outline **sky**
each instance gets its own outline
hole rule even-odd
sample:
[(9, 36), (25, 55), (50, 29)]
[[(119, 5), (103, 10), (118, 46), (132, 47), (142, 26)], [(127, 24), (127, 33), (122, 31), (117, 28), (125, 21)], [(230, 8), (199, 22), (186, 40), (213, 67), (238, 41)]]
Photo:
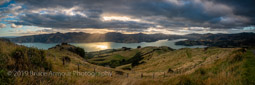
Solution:
[(70, 32), (102, 33), (113, 32), (119, 32), (127, 34), (140, 33), (152, 34), (157, 33), (180, 35), (194, 33), (198, 33), (202, 34), (207, 33), (230, 33), (251, 32), (255, 32), (255, 0), (0, 0), (0, 36), (19, 36), (54, 33), (59, 32), (63, 33)]

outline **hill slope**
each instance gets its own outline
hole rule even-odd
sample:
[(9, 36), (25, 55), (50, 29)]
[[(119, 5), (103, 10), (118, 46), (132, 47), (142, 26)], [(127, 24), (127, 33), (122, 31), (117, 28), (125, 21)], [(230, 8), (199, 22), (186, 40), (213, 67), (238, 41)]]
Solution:
[[(29, 48), (17, 45), (5, 40), (0, 40), (0, 68), (1, 66), (0, 74), (1, 78), (0, 80), (1, 84), (62, 84), (95, 85), (155, 85), (162, 84), (160, 85), (178, 84), (192, 84), (196, 85), (203, 84), (222, 84), (241, 85), (254, 84), (255, 78), (255, 65), (254, 63), (255, 57), (252, 50), (239, 48), (213, 48), (215, 47), (207, 48), (187, 48), (176, 50), (166, 47), (146, 47), (134, 49), (122, 49), (115, 51), (103, 52), (100, 54), (95, 55), (91, 58), (86, 59), (70, 49), (74, 49), (77, 47), (66, 45), (60, 45), (48, 50), (41, 50), (34, 48)], [(66, 76), (68, 75), (58, 76), (46, 76), (24, 75), (13, 75), (19, 71), (48, 72), (76, 72), (76, 75)], [(95, 72), (95, 75), (77, 75), (77, 72)], [(113, 74), (104, 76), (99, 73), (106, 72)], [(115, 62), (112, 67), (108, 67), (112, 62), (113, 59)], [(116, 63), (116, 61), (124, 61), (121, 63)], [(13, 72), (10, 76), (9, 72)], [(101, 65), (103, 63), (106, 65)]]

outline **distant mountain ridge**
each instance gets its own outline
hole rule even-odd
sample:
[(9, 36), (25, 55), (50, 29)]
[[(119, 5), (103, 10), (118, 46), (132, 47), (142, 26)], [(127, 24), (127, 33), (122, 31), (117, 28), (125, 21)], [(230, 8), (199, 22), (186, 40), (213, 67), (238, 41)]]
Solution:
[(104, 34), (92, 34), (80, 32), (61, 33), (57, 32), (59, 33), (47, 34), (35, 35), (18, 37), (14, 38), (9, 38), (12, 42), (25, 43), (33, 42), (48, 43), (60, 43), (64, 42), (71, 43), (79, 43), (98, 42), (110, 42), (127, 43), (131, 43), (148, 42), (153, 42), (158, 40), (167, 39), (177, 39), (182, 38), (182, 36), (174, 35), (156, 34), (145, 34), (141, 33), (135, 34), (124, 34), (115, 32), (111, 32)]
[[(217, 41), (217, 43), (220, 41), (227, 44), (231, 42), (235, 42), (242, 43), (244, 40), (245, 42), (247, 41), (251, 42), (253, 39), (255, 42), (255, 33), (247, 33), (227, 34), (210, 34), (212, 33), (204, 34), (197, 34), (177, 35), (157, 34), (145, 34), (141, 33), (135, 34), (124, 34), (116, 32), (111, 32), (104, 34), (92, 34), (80, 32), (76, 32), (62, 33), (56, 32), (58, 33), (47, 34), (35, 35), (18, 37), (14, 38), (9, 38), (10, 41), (18, 43), (60, 43), (64, 42), (69, 43), (80, 43), (99, 42), (108, 42), (127, 43), (132, 43), (149, 42), (153, 42), (158, 40), (167, 39), (171, 40), (174, 39), (189, 39), (185, 42), (179, 42), (176, 44), (181, 45), (202, 45), (213, 46)], [(193, 43), (195, 40), (196, 42), (201, 41), (205, 41), (209, 42), (210, 45), (198, 43)], [(192, 43), (186, 43), (189, 41), (193, 41)]]
[(240, 33), (236, 34), (206, 34), (202, 36), (196, 38), (183, 41), (176, 42), (177, 45), (184, 45), (188, 46), (199, 45), (214, 46), (221, 47), (255, 47), (255, 33)]

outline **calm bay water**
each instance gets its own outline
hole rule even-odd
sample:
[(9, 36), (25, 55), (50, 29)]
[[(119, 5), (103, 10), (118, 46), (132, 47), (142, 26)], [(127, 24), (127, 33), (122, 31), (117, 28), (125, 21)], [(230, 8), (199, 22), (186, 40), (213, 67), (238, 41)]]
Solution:
[[(161, 40), (154, 42), (149, 42), (133, 43), (123, 43), (107, 42), (103, 42), (87, 43), (69, 43), (72, 45), (77, 46), (83, 48), (84, 48), (85, 51), (89, 52), (102, 50), (111, 49), (116, 49), (124, 47), (135, 48), (138, 46), (146, 47), (147, 46), (166, 46), (170, 47), (174, 49), (187, 48), (203, 48), (207, 46), (189, 46), (175, 45), (175, 42), (186, 40), (187, 39), (177, 39), (175, 40)], [(16, 44), (23, 45), (29, 47), (35, 47), (41, 49), (47, 49), (55, 46), (60, 43), (18, 43)]]

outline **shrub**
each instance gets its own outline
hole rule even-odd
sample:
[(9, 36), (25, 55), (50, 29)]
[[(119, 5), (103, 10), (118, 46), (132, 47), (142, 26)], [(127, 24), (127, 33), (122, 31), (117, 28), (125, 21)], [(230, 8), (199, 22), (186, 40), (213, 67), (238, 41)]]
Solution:
[(68, 56), (64, 56), (62, 59), (63, 65), (65, 65), (65, 63), (70, 63), (71, 61), (71, 60)]
[(29, 58), (30, 62), (37, 67), (37, 66), (42, 67), (46, 70), (50, 70), (51, 68), (51, 67), (47, 61), (46, 63), (46, 60), (45, 55), (46, 57), (45, 51), (36, 49), (34, 48), (29, 48), (27, 53)]
[(141, 48), (141, 46), (137, 46), (137, 48)]
[(85, 57), (85, 50), (79, 47), (78, 46), (75, 50), (77, 54), (81, 56), (81, 57)]
[(117, 60), (111, 60), (109, 64), (109, 66), (113, 68), (121, 65), (121, 61)]
[(174, 72), (170, 67), (168, 70), (168, 73), (173, 73)]
[(124, 72), (122, 71), (115, 71), (116, 74), (120, 75), (124, 75)]
[(84, 49), (79, 47), (74, 47), (76, 48), (70, 48), (67, 50), (77, 54), (82, 57), (85, 58), (85, 50)]
[(235, 55), (234, 57), (233, 55), (232, 61), (231, 59), (230, 63), (239, 62), (237, 61), (242, 61), (243, 60), (243, 56), (241, 55)]
[(7, 59), (9, 59), (7, 55), (3, 54), (0, 53), (0, 69), (5, 69), (7, 67), (8, 63), (9, 60)]
[(202, 75), (205, 75), (206, 74), (206, 70), (202, 68), (198, 68), (200, 69), (196, 70), (196, 73), (198, 73)]
[(51, 70), (52, 67), (50, 63), (46, 61), (45, 54), (46, 53), (42, 50), (40, 50), (33, 48), (29, 48), (22, 47), (18, 48), (12, 52), (11, 57), (12, 55), (12, 59), (13, 57), (15, 61), (15, 65), (9, 66), (12, 68), (10, 69), (21, 70), (40, 70), (41, 68), (45, 70)]
[(184, 77), (180, 77), (180, 79), (178, 80), (180, 80), (178, 84), (176, 85), (192, 85), (192, 82), (190, 78), (183, 76)]
[(139, 63), (143, 58), (140, 52), (137, 52), (139, 53), (135, 53), (137, 54), (129, 60), (129, 62), (133, 62), (131, 64), (132, 67), (139, 65), (141, 63)]
[(122, 67), (121, 69), (126, 70), (131, 70), (131, 67), (129, 66), (124, 66), (126, 67)]
[(2, 69), (0, 71), (0, 84), (3, 85), (9, 85), (13, 83), (13, 77), (9, 75), (8, 76), (8, 72), (6, 70)]

